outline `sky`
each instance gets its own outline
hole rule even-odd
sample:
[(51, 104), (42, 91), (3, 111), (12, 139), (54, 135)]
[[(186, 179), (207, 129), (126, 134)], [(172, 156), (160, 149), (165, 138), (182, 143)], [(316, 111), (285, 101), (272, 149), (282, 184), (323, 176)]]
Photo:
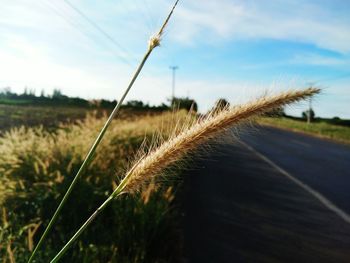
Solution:
[[(249, 0), (181, 0), (164, 34), (161, 46), (155, 49), (135, 85), (126, 100), (138, 99), (153, 105), (165, 102), (171, 97), (172, 74), (169, 66), (177, 66), (175, 96), (184, 97), (188, 96), (196, 100), (202, 113), (210, 108), (218, 98), (225, 98), (235, 105), (265, 94), (293, 88), (304, 88), (312, 84), (323, 89), (322, 94), (313, 99), (312, 104), (316, 116), (350, 118), (350, 1), (340, 0), (275, 0), (271, 1)], [(91, 99), (119, 99), (146, 49), (149, 37), (157, 32), (174, 1), (159, 0), (0, 0), (0, 88), (9, 87), (15, 92), (22, 93), (25, 87), (36, 90), (37, 95), (43, 90), (50, 95), (53, 89), (60, 89), (64, 94)], [(308, 103), (301, 103), (287, 108), (287, 113), (298, 116), (306, 109)]]

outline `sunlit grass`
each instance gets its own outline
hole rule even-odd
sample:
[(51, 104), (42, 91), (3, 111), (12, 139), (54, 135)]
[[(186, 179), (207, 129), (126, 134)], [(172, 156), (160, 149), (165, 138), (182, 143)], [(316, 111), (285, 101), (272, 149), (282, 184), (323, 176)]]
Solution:
[[(14, 257), (17, 262), (25, 262), (52, 214), (85, 155), (88, 148), (106, 119), (91, 115), (77, 124), (63, 124), (53, 134), (40, 127), (20, 127), (7, 132), (0, 139), (0, 178), (1, 222), (0, 233), (0, 261), (5, 262)], [(67, 255), (75, 262), (105, 262), (112, 258), (119, 262), (142, 262), (151, 258), (154, 262), (168, 260), (178, 249), (176, 230), (174, 224), (177, 211), (171, 209), (173, 197), (170, 190), (167, 186), (146, 188), (133, 198), (123, 197), (119, 202), (112, 205), (98, 224), (89, 229), (80, 243)], [(146, 138), (148, 141), (152, 141), (153, 135), (160, 132), (166, 139), (174, 119), (183, 119), (187, 114), (181, 113), (166, 113), (152, 116), (148, 115), (121, 120), (117, 120), (111, 124), (109, 132), (97, 151), (94, 159), (82, 176), (81, 181), (50, 236), (45, 244), (45, 249), (39, 252), (37, 262), (48, 262), (87, 215), (109, 194), (115, 189), (118, 180), (128, 168), (128, 164)], [(162, 250), (158, 251), (156, 247), (162, 245)], [(168, 240), (166, 244), (161, 240)]]

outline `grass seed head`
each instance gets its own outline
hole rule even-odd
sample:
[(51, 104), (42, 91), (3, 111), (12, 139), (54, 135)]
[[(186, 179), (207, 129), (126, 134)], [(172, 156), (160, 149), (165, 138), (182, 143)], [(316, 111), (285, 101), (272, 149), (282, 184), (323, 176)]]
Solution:
[(280, 106), (293, 103), (314, 95), (321, 91), (316, 88), (310, 88), (300, 91), (288, 91), (272, 96), (265, 96), (245, 104), (234, 107), (225, 107), (220, 111), (207, 114), (206, 117), (200, 118), (196, 121), (184, 126), (180, 131), (175, 133), (162, 143), (155, 147), (147, 151), (143, 150), (144, 155), (136, 162), (123, 179), (121, 183), (123, 192), (133, 192), (137, 191), (147, 184), (164, 171), (168, 172), (168, 167), (178, 167), (181, 160), (199, 147), (204, 145), (213, 139), (218, 138), (220, 133), (228, 130), (232, 127), (249, 122), (253, 118)]
[(154, 35), (150, 38), (148, 45), (149, 44), (148, 46), (149, 50), (153, 50), (155, 47), (160, 46), (161, 38), (162, 37), (158, 34)]

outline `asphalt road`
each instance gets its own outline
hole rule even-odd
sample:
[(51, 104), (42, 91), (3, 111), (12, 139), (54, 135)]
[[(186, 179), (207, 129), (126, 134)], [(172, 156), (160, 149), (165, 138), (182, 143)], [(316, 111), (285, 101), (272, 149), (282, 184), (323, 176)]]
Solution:
[(299, 133), (269, 127), (259, 128), (259, 133), (246, 135), (241, 139), (257, 151), (271, 160), (280, 167), (289, 173), (320, 193), (340, 208), (350, 214), (350, 146), (345, 145)]
[[(208, 156), (196, 162), (196, 169), (186, 172), (185, 179), (184, 219), (185, 235), (185, 262), (350, 262), (350, 224), (330, 208), (332, 204), (342, 212), (349, 213), (350, 191), (350, 147), (304, 135), (271, 128), (262, 128), (258, 131), (242, 137), (243, 143), (223, 143)], [(288, 176), (300, 181), (306, 188), (292, 180)], [(315, 196), (316, 191), (321, 197)]]

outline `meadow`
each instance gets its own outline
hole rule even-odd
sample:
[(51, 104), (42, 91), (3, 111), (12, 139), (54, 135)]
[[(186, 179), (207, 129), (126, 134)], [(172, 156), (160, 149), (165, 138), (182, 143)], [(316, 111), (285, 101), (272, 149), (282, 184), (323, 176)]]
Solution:
[[(59, 124), (57, 128), (49, 131), (43, 126), (28, 127), (24, 126), (14, 128), (4, 133), (0, 138), (0, 200), (2, 208), (0, 230), (0, 261), (5, 262), (27, 262), (29, 255), (54, 211), (85, 156), (88, 149), (105, 121), (106, 117), (90, 113), (86, 118), (72, 123)], [(105, 212), (66, 256), (62, 261), (77, 262), (168, 262), (177, 261), (180, 255), (181, 237), (179, 233), (179, 211), (173, 208), (176, 204), (174, 194), (178, 182), (173, 182), (159, 187), (152, 184), (133, 196), (122, 196), (118, 202), (114, 202)], [(98, 150), (92, 163), (88, 166), (53, 230), (46, 241), (35, 262), (48, 262), (84, 220), (114, 189), (140, 145), (146, 140), (150, 141), (156, 132), (162, 131), (162, 136), (166, 137), (168, 133), (167, 127), (173, 118), (174, 113), (138, 116), (131, 114), (124, 118), (114, 121)], [(176, 118), (181, 119), (182, 112)]]
[(56, 107), (50, 106), (46, 106), (24, 105), (26, 106), (12, 105), (0, 104), (0, 133), (13, 127), (20, 126), (29, 126), (44, 125), (46, 129), (54, 128), (58, 127), (60, 123), (65, 122), (73, 122), (77, 120), (82, 119), (86, 116), (87, 112), (92, 111), (86, 108), (80, 107), (74, 107), (60, 106)]
[(259, 123), (264, 125), (268, 125), (281, 128), (293, 130), (294, 131), (306, 133), (311, 135), (331, 139), (343, 143), (350, 143), (350, 126), (332, 124), (329, 120), (317, 120), (309, 124), (304, 120), (295, 119), (283, 117), (263, 117), (259, 119)]
[[(22, 126), (34, 126), (43, 125), (45, 129), (54, 131), (62, 123), (74, 123), (77, 121), (85, 118), (86, 114), (93, 113), (100, 117), (113, 111), (111, 107), (85, 107), (61, 105), (40, 105), (30, 104), (26, 105), (12, 104), (0, 104), (0, 133), (10, 129), (10, 128)], [(120, 112), (119, 117), (124, 119), (139, 115), (158, 114), (164, 111), (169, 110), (168, 107), (162, 106), (157, 106), (151, 107), (148, 105), (138, 105), (139, 101), (132, 101), (123, 106)]]

